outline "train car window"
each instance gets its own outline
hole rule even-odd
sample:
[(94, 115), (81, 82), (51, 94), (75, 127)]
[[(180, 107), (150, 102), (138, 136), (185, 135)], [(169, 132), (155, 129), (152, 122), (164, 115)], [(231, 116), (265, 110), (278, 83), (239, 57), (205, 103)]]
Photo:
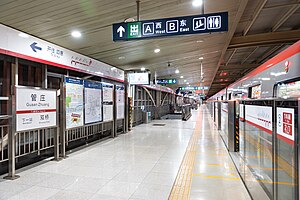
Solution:
[(257, 86), (250, 87), (249, 90), (249, 95), (251, 95), (250, 98), (255, 99), (257, 99), (261, 97), (261, 85), (255, 85)]
[(277, 97), (286, 98), (295, 97), (299, 97), (300, 95), (300, 81), (294, 81), (296, 82), (284, 83), (283, 83), (277, 86)]

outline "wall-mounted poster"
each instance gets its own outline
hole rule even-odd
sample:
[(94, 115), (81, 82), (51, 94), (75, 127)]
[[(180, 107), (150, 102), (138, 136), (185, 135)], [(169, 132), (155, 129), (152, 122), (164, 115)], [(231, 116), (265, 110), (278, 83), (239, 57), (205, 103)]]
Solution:
[(65, 79), (65, 88), (66, 92), (65, 97), (66, 97), (65, 101), (66, 105), (66, 129), (68, 129), (83, 126), (84, 122), (83, 115), (83, 97), (83, 80), (75, 79), (67, 77)]
[(50, 90), (31, 88), (21, 86), (16, 88), (16, 131), (23, 131), (33, 129), (37, 129), (56, 126), (56, 90)]
[(113, 119), (113, 104), (111, 103), (104, 103), (103, 106), (103, 121), (112, 121)]
[(117, 115), (117, 119), (124, 119), (125, 115), (124, 110), (125, 112), (125, 90), (124, 86), (116, 86), (116, 99)]
[(103, 102), (113, 102), (113, 95), (114, 85), (112, 84), (106, 83), (102, 83), (103, 91)]
[(88, 124), (102, 121), (102, 94), (101, 87), (102, 89), (101, 83), (97, 82), (88, 81), (84, 81), (85, 101), (85, 124)]

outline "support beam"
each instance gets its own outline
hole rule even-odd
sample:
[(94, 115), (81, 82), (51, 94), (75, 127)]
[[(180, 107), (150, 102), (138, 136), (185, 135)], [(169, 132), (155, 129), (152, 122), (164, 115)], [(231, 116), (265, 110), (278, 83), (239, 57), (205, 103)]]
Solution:
[(243, 36), (247, 35), (252, 26), (255, 22), (261, 12), (263, 8), (267, 2), (267, 0), (262, 0), (264, 1), (259, 1), (259, 3), (254, 12), (253, 18), (252, 19), (247, 25), (243, 33)]
[(294, 13), (300, 8), (300, 4), (296, 5), (293, 5), (287, 12), (282, 15), (284, 16), (281, 16), (279, 21), (273, 26), (272, 31), (273, 32), (277, 31)]
[(254, 62), (256, 63), (260, 63), (262, 62), (270, 56), (281, 49), (281, 47), (282, 49), (284, 45), (280, 45), (278, 46), (272, 47), (268, 49), (266, 53), (265, 53)]
[(242, 60), (241, 64), (244, 64), (255, 52), (259, 47), (255, 47), (253, 50), (253, 51), (249, 52), (251, 53), (247, 55), (249, 56), (247, 56)]
[[(237, 28), (238, 23), (239, 23), (244, 12), (246, 8), (248, 1), (249, 0), (241, 0), (239, 4), (237, 14), (236, 13), (235, 18), (232, 19), (233, 23), (234, 24), (230, 24), (229, 33), (228, 31), (226, 41), (223, 47), (221, 55), (219, 60), (218, 63), (217, 67), (213, 75), (213, 77), (215, 77), (218, 71), (219, 67), (223, 61), (224, 60), (224, 56), (230, 44), (230, 42), (232, 39)], [(213, 80), (213, 78), (211, 82), (212, 84)]]
[(267, 6), (264, 7), (263, 10), (267, 10), (274, 9), (284, 8), (296, 5), (300, 4), (298, 3), (293, 3), (287, 2), (289, 3), (283, 3), (275, 4)]
[(234, 70), (239, 69), (250, 68), (254, 68), (258, 66), (257, 64), (232, 64), (228, 65), (221, 65), (219, 69), (220, 70)]
[(230, 62), (237, 50), (238, 49), (234, 49), (232, 53), (226, 63), (225, 66), (227, 66)]
[(228, 48), (228, 49), (243, 48), (258, 46), (280, 44), (291, 44), (297, 42), (300, 38), (300, 30), (291, 30), (293, 31), (277, 32), (273, 32), (258, 34), (251, 35), (245, 36), (241, 36), (232, 38), (231, 42)]

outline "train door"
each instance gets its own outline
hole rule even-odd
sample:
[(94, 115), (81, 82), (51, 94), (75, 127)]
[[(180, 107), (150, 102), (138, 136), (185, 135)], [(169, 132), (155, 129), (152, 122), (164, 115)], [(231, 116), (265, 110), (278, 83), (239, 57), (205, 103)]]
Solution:
[(276, 135), (276, 146), (274, 154), (276, 161), (275, 163), (277, 171), (276, 172), (276, 182), (275, 186), (277, 199), (287, 199), (285, 200), (299, 199), (299, 160), (298, 156), (300, 151), (299, 146), (299, 101), (298, 97), (300, 96), (300, 81), (288, 81), (288, 82), (276, 85), (275, 90), (276, 96), (281, 99), (276, 101), (276, 107), (275, 111), (276, 115), (276, 123), (275, 127)]
[(283, 100), (277, 100), (275, 106), (275, 122), (276, 120), (275, 128), (276, 142), (274, 155), (275, 157), (275, 188), (277, 199), (281, 199), (290, 200), (298, 199), (299, 187), (298, 173), (299, 167), (298, 161), (299, 147), (299, 121), (298, 117), (299, 105), (299, 100), (295, 99), (287, 99)]

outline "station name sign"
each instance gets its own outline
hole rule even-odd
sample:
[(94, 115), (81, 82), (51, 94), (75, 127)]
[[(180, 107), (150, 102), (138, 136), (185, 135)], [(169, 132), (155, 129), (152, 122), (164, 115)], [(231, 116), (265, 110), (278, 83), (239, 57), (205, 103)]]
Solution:
[(133, 22), (113, 24), (113, 41), (124, 41), (136, 39), (143, 39), (159, 37), (172, 36), (182, 35), (201, 34), (217, 32), (224, 32), (228, 31), (228, 12), (221, 12), (219, 13), (206, 14), (202, 15), (186, 16), (171, 18), (158, 19), (142, 21)]

